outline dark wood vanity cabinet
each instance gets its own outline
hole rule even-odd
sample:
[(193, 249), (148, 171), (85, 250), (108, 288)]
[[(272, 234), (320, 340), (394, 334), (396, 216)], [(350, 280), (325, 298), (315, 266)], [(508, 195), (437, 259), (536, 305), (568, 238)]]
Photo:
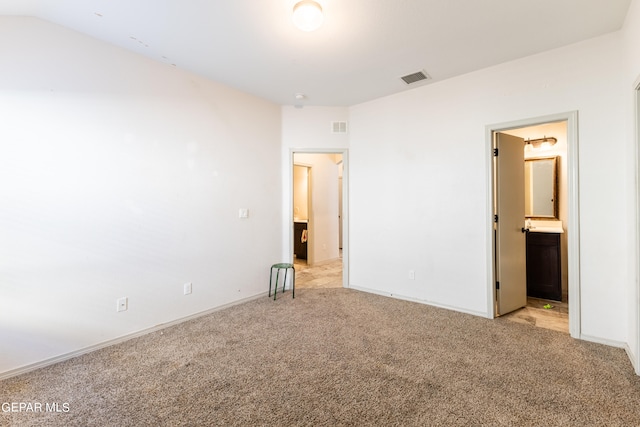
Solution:
[(303, 232), (307, 230), (307, 222), (294, 222), (294, 253), (298, 259), (307, 259), (307, 242), (302, 239)]
[(526, 238), (526, 262), (527, 296), (531, 297), (561, 301), (562, 297), (561, 262), (560, 245), (560, 233), (546, 233), (528, 232)]

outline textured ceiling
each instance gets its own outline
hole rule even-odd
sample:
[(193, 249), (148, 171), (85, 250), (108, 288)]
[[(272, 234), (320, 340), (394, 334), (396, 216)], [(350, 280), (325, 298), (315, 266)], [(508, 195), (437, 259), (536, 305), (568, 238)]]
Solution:
[(193, 72), (277, 103), (287, 105), (296, 104), (295, 93), (305, 93), (304, 105), (351, 105), (410, 89), (399, 77), (422, 69), (431, 77), (427, 84), (618, 30), (622, 27), (631, 0), (319, 0), (325, 12), (324, 25), (318, 30), (309, 34), (296, 29), (291, 22), (291, 11), (296, 0), (0, 0), (0, 15), (28, 15), (47, 20), (149, 57)]

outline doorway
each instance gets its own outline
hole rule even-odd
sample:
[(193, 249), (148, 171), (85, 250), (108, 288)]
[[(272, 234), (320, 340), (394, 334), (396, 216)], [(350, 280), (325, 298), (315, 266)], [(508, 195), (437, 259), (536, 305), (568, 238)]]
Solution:
[(288, 210), (290, 214), (286, 229), (290, 255), (296, 267), (296, 287), (306, 288), (348, 287), (348, 227), (347, 154), (346, 150), (310, 150), (290, 150), (290, 191), (289, 200), (291, 204)]
[[(489, 188), (493, 188), (488, 205), (491, 224), (488, 240), (492, 246), (489, 257), (488, 311), (492, 317), (503, 315), (527, 305), (526, 276), (526, 261), (524, 247), (532, 224), (555, 225), (561, 220), (563, 233), (557, 244), (560, 251), (558, 255), (560, 280), (564, 284), (562, 288), (562, 302), (556, 304), (561, 311), (569, 307), (569, 333), (576, 338), (580, 337), (579, 272), (578, 182), (577, 125), (577, 111), (537, 118), (487, 126), (487, 141), (490, 160), (488, 170)], [(556, 197), (558, 209), (554, 215), (528, 216), (517, 214), (518, 219), (495, 217), (500, 210), (509, 216), (510, 202), (515, 197), (524, 208), (524, 165), (525, 153), (528, 158), (558, 158), (558, 177), (564, 177)], [(495, 140), (499, 134), (503, 136), (506, 155), (509, 148), (522, 143), (513, 152), (519, 162), (515, 169), (521, 168), (520, 176), (508, 176), (507, 167), (499, 163), (494, 156)], [(554, 132), (561, 143), (553, 150), (534, 148), (525, 141), (542, 140), (544, 136), (552, 137)], [(506, 192), (500, 197), (501, 180), (517, 180), (521, 196)], [(515, 256), (513, 251), (508, 252), (508, 242), (503, 239), (510, 233), (522, 255)], [(547, 237), (553, 234), (543, 235), (543, 227), (530, 235)], [(542, 310), (539, 299), (530, 303)], [(500, 237), (501, 223), (505, 224)], [(514, 219), (513, 224), (509, 223), (508, 219)], [(497, 156), (502, 154), (502, 146)]]

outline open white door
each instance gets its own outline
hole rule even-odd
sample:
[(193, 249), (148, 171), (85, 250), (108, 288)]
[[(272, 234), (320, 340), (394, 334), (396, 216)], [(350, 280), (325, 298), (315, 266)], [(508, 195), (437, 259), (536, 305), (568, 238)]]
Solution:
[(526, 236), (523, 228), (525, 215), (524, 176), (524, 139), (501, 133), (495, 133), (495, 196), (497, 221), (495, 223), (495, 267), (496, 277), (497, 315), (503, 315), (525, 306), (527, 302), (526, 287)]

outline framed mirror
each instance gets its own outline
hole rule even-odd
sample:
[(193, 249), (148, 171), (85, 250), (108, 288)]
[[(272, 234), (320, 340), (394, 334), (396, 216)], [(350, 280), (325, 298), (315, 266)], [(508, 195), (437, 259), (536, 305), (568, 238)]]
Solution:
[(525, 159), (525, 218), (557, 218), (557, 156), (544, 158)]

